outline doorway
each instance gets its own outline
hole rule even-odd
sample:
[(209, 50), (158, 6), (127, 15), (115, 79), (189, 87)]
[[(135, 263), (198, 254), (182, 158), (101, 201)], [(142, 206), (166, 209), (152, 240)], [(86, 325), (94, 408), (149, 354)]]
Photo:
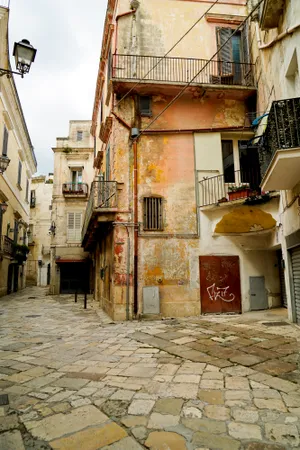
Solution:
[(240, 279), (239, 256), (200, 256), (200, 273), (201, 307), (201, 313), (241, 313), (241, 294)]
[(249, 277), (250, 287), (250, 309), (251, 311), (268, 309), (268, 297), (267, 292), (265, 286), (265, 277), (263, 276), (258, 276), (256, 277)]

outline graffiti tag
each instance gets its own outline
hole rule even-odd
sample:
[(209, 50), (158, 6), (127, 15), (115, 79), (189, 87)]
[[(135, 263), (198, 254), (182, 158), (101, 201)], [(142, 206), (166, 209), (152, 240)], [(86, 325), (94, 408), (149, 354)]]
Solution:
[(229, 286), (222, 288), (216, 287), (215, 283), (209, 287), (207, 287), (207, 291), (209, 296), (209, 299), (214, 302), (220, 299), (221, 300), (225, 302), (231, 302), (235, 300), (235, 296), (233, 293), (229, 293), (230, 286)]

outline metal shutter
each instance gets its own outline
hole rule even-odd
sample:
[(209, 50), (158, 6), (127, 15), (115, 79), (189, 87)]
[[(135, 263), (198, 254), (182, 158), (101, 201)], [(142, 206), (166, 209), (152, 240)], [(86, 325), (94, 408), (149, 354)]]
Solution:
[(296, 318), (296, 322), (300, 324), (300, 246), (298, 247), (297, 247), (291, 251), (292, 265), (293, 278), (294, 290), (294, 301)]

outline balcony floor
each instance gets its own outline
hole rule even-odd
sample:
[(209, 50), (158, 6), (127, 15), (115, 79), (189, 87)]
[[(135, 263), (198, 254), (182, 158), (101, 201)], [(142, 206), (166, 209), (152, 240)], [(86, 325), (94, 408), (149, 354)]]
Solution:
[(291, 190), (299, 183), (300, 179), (300, 148), (293, 148), (291, 149), (278, 150), (275, 154), (265, 175), (261, 186), (263, 191), (284, 190)]
[[(141, 81), (133, 79), (117, 78), (112, 79), (114, 93), (121, 94), (128, 92), (135, 84), (139, 83), (131, 92), (141, 95), (158, 95), (163, 92), (167, 95), (177, 95), (187, 83), (183, 82), (167, 82), (147, 80), (143, 80)], [(210, 97), (219, 99), (221, 98), (242, 100), (246, 99), (256, 93), (257, 90), (255, 86), (232, 85), (210, 84), (206, 84), (192, 83), (186, 90), (185, 95), (189, 95), (195, 98), (195, 95), (200, 96), (205, 93), (209, 93)]]

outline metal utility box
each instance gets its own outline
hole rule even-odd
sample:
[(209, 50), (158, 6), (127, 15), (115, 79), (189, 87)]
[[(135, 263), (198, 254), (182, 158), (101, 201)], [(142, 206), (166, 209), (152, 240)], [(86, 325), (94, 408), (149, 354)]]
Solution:
[(155, 287), (143, 287), (143, 314), (160, 314), (160, 302), (159, 291), (159, 287), (153, 286)]

